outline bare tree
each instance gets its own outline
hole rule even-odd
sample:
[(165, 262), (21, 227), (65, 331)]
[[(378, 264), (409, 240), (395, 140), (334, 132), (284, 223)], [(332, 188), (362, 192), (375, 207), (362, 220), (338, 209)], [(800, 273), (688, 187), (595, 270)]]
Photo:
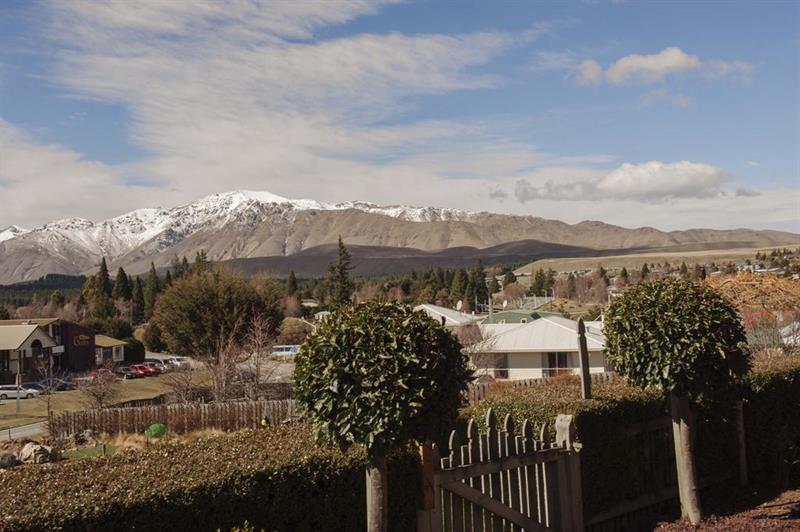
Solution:
[(119, 385), (119, 380), (113, 371), (113, 361), (106, 361), (101, 368), (97, 370), (94, 376), (80, 383), (78, 389), (82, 394), (86, 403), (91, 408), (101, 409), (107, 407), (117, 399), (121, 392)]
[(495, 342), (494, 335), (486, 330), (482, 331), (478, 324), (473, 323), (458, 328), (457, 332), (457, 336), (462, 346), (462, 352), (468, 356), (470, 363), (477, 377), (489, 377), (489, 370), (496, 368), (498, 357), (495, 353), (490, 352)]
[(233, 394), (233, 386), (235, 382), (238, 364), (244, 362), (243, 351), (236, 341), (236, 334), (234, 330), (227, 334), (220, 334), (214, 352), (202, 357), (202, 361), (211, 376), (213, 396), (216, 401), (224, 401), (230, 399)]
[(190, 365), (187, 367), (180, 367), (169, 373), (163, 376), (162, 381), (167, 387), (177, 402), (186, 404), (194, 400), (195, 395), (199, 385), (196, 381), (197, 373), (194, 367)]

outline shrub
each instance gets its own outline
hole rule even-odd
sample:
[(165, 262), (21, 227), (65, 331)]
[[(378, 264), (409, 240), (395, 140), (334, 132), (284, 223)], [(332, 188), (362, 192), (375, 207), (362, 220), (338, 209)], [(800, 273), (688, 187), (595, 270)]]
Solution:
[[(49, 466), (28, 466), (6, 471), (3, 482), (16, 488), (0, 490), (1, 529), (10, 531), (65, 530), (228, 530), (247, 521), (255, 530), (286, 531), (324, 530), (343, 531), (364, 530), (364, 453), (356, 449), (344, 453), (334, 449), (315, 446), (311, 432), (304, 424), (257, 431), (245, 431), (183, 443), (165, 442), (152, 445), (143, 450), (124, 452), (112, 457), (73, 461)], [(389, 458), (394, 473), (389, 501), (393, 530), (413, 530), (419, 483), (417, 456), (412, 450), (402, 450)]]

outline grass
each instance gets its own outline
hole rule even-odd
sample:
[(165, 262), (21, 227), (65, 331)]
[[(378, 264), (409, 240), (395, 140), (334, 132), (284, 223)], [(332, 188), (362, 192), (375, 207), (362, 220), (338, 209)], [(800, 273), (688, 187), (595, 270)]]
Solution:
[(107, 456), (113, 456), (117, 451), (117, 446), (102, 444), (101, 445), (81, 447), (76, 449), (63, 452), (63, 457), (71, 460), (86, 459)]
[[(684, 261), (690, 267), (696, 264), (707, 264), (711, 262), (722, 263), (733, 261), (741, 261), (748, 258), (752, 260), (758, 251), (769, 253), (774, 248), (734, 248), (736, 249), (665, 252), (654, 252), (635, 254), (574, 258), (557, 258), (538, 260), (517, 269), (516, 273), (531, 273), (541, 268), (546, 269), (551, 268), (558, 272), (564, 272), (596, 268), (599, 263), (607, 269), (619, 268), (640, 269), (644, 263), (662, 263), (667, 261), (671, 264), (679, 264)], [(522, 282), (528, 282), (523, 277)], [(797, 245), (792, 243), (790, 247)], [(774, 246), (779, 248), (784, 246)]]
[[(5, 400), (0, 407), (0, 428), (11, 428), (47, 419), (47, 395), (31, 399), (24, 399), (20, 401), (21, 408), (20, 412), (16, 414), (16, 399)], [(164, 376), (155, 376), (141, 379), (124, 380), (119, 382), (121, 393), (115, 402), (123, 402), (127, 401), (152, 398), (170, 391), (164, 380)], [(62, 411), (83, 409), (87, 407), (86, 400), (83, 394), (78, 390), (55, 392), (50, 396), (52, 412), (57, 413)], [(200, 378), (204, 379), (205, 375), (201, 373)]]

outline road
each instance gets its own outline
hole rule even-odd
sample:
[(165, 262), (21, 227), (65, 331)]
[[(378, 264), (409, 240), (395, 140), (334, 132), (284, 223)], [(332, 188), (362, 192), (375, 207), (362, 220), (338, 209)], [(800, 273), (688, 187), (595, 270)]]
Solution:
[(4, 441), (10, 439), (30, 438), (47, 432), (46, 421), (39, 422), (12, 428), (0, 431), (0, 441)]

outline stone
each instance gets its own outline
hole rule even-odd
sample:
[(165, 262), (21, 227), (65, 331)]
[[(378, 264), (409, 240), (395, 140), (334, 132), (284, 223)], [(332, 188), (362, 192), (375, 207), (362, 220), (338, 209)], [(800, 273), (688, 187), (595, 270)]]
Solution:
[(53, 458), (54, 454), (51, 447), (31, 442), (25, 445), (19, 453), (18, 459), (23, 463), (30, 464), (41, 464), (50, 462)]
[(0, 470), (10, 468), (16, 466), (20, 464), (20, 462), (17, 458), (17, 456), (11, 453), (4, 453), (0, 455)]

